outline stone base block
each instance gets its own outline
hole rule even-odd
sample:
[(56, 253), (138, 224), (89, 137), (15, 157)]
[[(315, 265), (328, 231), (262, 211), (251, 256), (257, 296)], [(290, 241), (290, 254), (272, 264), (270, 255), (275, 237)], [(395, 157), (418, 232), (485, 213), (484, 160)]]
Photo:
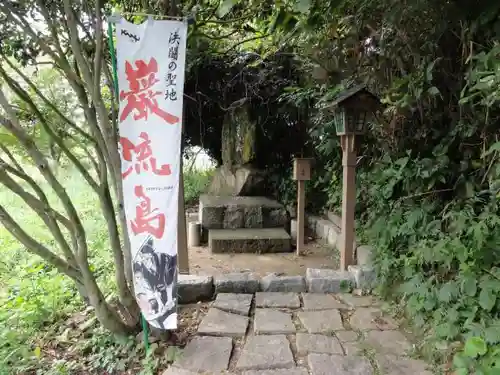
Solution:
[(278, 276), (275, 274), (269, 274), (261, 279), (261, 290), (264, 292), (291, 292), (300, 293), (306, 291), (306, 284), (304, 278), (301, 276)]
[(290, 236), (284, 229), (278, 228), (266, 228), (264, 229), (243, 229), (227, 230), (213, 229), (209, 230), (209, 247), (213, 253), (268, 253), (291, 252), (291, 240)]
[(180, 305), (182, 304), (192, 303), (205, 300), (210, 300), (213, 295), (213, 278), (210, 276), (186, 275), (178, 275), (178, 288), (177, 292)]
[(327, 269), (316, 269), (308, 268), (306, 271), (306, 281), (309, 293), (338, 293), (352, 287), (354, 283), (354, 277), (349, 271), (343, 271)]
[(214, 277), (215, 293), (255, 293), (259, 291), (260, 287), (260, 280), (258, 276), (252, 273), (246, 272), (244, 273), (233, 273), (216, 276)]
[(251, 228), (285, 228), (289, 219), (285, 207), (277, 201), (264, 197), (236, 196), (223, 196), (201, 195), (199, 203), (199, 219), (204, 229), (228, 229)]
[(376, 285), (376, 273), (374, 268), (370, 266), (349, 266), (348, 268), (349, 272), (353, 275), (355, 284), (356, 284), (356, 288), (364, 290), (370, 289), (374, 289)]

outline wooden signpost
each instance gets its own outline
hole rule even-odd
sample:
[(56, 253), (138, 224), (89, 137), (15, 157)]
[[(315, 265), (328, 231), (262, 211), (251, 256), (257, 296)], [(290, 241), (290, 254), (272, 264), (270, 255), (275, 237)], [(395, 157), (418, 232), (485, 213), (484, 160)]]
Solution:
[(340, 138), (343, 155), (342, 161), (343, 167), (343, 187), (342, 216), (340, 246), (341, 259), (340, 264), (342, 270), (347, 270), (348, 266), (355, 264), (354, 252), (355, 226), (356, 182), (356, 170), (357, 158), (356, 149), (358, 138), (366, 133), (371, 116), (376, 110), (380, 103), (378, 98), (367, 90), (365, 85), (358, 85), (350, 88), (340, 93), (334, 100), (330, 108), (334, 111), (334, 120), (337, 134)]
[(298, 181), (297, 190), (297, 229), (296, 250), (296, 254), (300, 256), (303, 252), (304, 242), (305, 214), (305, 182), (311, 179), (311, 158), (294, 158), (293, 175), (293, 179)]

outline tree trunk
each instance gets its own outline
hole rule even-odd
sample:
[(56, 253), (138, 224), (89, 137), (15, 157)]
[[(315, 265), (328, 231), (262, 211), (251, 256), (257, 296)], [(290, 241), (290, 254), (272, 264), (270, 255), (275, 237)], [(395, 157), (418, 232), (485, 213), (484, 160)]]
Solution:
[(76, 282), (75, 282), (77, 290), (82, 300), (85, 304), (85, 305), (89, 305), (90, 303), (89, 297), (84, 285), (80, 283)]
[(127, 251), (123, 250), (120, 241), (120, 237), (112, 200), (109, 189), (104, 189), (103, 193), (100, 196), (101, 208), (106, 220), (108, 227), (108, 231), (110, 238), (110, 242), (113, 252), (115, 267), (115, 275), (120, 301), (123, 304), (127, 311), (129, 316), (125, 317), (130, 324), (138, 324), (140, 310), (127, 281), (125, 270), (128, 264), (124, 255)]
[(116, 334), (125, 334), (130, 333), (133, 329), (133, 327), (126, 325), (118, 315), (116, 311), (112, 309), (106, 301), (104, 296), (99, 288), (95, 279), (91, 272), (87, 269), (82, 269), (83, 277), (86, 291), (88, 295), (90, 305), (94, 307), (96, 316), (98, 320), (104, 328)]

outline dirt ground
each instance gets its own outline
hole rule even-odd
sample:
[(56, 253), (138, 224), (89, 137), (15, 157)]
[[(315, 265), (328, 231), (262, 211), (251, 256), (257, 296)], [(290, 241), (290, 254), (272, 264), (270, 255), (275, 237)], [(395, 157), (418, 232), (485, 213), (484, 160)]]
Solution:
[(304, 275), (306, 268), (331, 268), (335, 269), (339, 267), (338, 253), (330, 247), (310, 239), (305, 246), (305, 254), (298, 257), (294, 252), (290, 253), (268, 254), (211, 254), (209, 247), (195, 247), (189, 248), (189, 261), (190, 273), (202, 275), (214, 275), (235, 272), (253, 272), (261, 276), (264, 276), (269, 273), (276, 273), (284, 275)]
[[(337, 269), (339, 266), (339, 256), (338, 251), (329, 246), (316, 241), (312, 238), (310, 233), (306, 230), (306, 241), (304, 254), (299, 257), (295, 255), (295, 244), (292, 240), (293, 252), (288, 253), (270, 254), (212, 254), (209, 248), (205, 246), (201, 247), (191, 247), (188, 249), (189, 253), (189, 266), (191, 274), (206, 275), (210, 276), (235, 272), (252, 272), (262, 276), (271, 273), (276, 273), (282, 275), (305, 275), (306, 268), (324, 268)], [(198, 206), (193, 206), (186, 209), (186, 222), (196, 221), (198, 217)]]

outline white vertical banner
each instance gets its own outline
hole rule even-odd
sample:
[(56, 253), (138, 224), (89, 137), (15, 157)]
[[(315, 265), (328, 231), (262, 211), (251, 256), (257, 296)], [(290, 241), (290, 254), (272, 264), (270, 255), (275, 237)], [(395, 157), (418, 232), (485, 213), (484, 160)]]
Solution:
[(177, 329), (177, 301), (176, 297), (177, 263), (178, 192), (179, 186), (182, 121), (187, 29), (187, 23), (167, 20), (150, 20), (137, 26), (122, 19), (117, 24), (117, 62), (119, 93), (119, 145), (122, 167), (124, 206), (131, 246), (135, 294), (144, 316), (151, 325), (161, 329)]

